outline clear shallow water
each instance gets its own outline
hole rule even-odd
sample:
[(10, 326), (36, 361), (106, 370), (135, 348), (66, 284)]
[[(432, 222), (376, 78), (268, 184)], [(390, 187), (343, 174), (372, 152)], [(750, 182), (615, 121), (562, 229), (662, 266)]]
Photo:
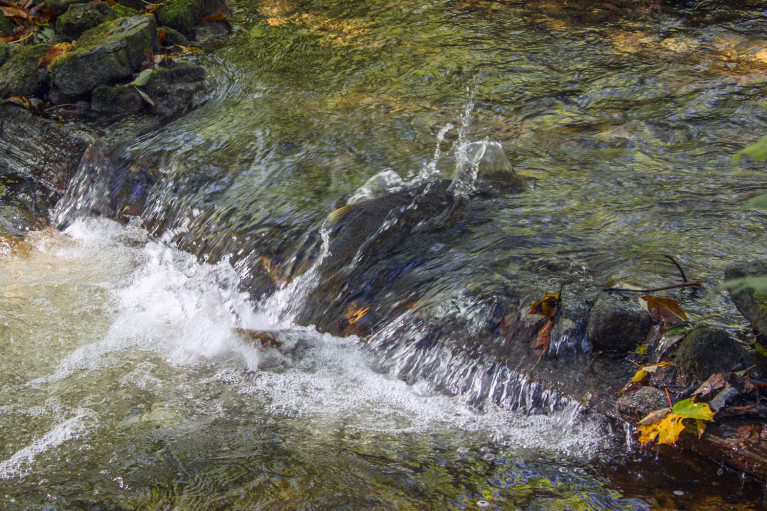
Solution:
[[(626, 435), (581, 416), (567, 400), (527, 406), (523, 391), (501, 404), (472, 399), (472, 387), (489, 361), (470, 359), (457, 382), (444, 375), (437, 390), (423, 374), (433, 361), (452, 363), (445, 355), (482, 332), (485, 296), (515, 296), (523, 306), (566, 283), (570, 304), (593, 296), (593, 286), (621, 277), (652, 287), (677, 278), (674, 267), (658, 264), (665, 252), (677, 257), (690, 275), (716, 290), (727, 262), (765, 255), (764, 215), (739, 206), (764, 188), (763, 165), (748, 161), (734, 166), (731, 154), (764, 133), (765, 120), (764, 9), (627, 15), (604, 7), (570, 9), (547, 3), (485, 2), (314, 2), (236, 3), (233, 35), (200, 61), (210, 68), (211, 91), (206, 103), (186, 117), (133, 142), (114, 158), (123, 177), (113, 180), (107, 164), (93, 180), (80, 182), (75, 204), (103, 205), (106, 194), (120, 207), (137, 195), (147, 198), (135, 211), (157, 241), (147, 242), (145, 232), (105, 223), (76, 223), (66, 236), (39, 234), (31, 254), (2, 259), (0, 446), (0, 491), (11, 509), (127, 508), (230, 509), (474, 509), (484, 502), (497, 509), (760, 508), (762, 490), (692, 461), (662, 470), (648, 457), (629, 456), (620, 444)], [(336, 338), (284, 320), (307, 307), (331, 307), (308, 291), (289, 296), (309, 299), (307, 303), (281, 303), (272, 279), (289, 291), (318, 257), (315, 231), (371, 176), (390, 168), (406, 179), (433, 168), (449, 179), (456, 164), (455, 144), (461, 139), (498, 141), (518, 172), (536, 180), (531, 190), (469, 201), (457, 227), (430, 238), (407, 236), (396, 251), (360, 265), (360, 286), (395, 267), (397, 278), (363, 288), (373, 314), (383, 318), (370, 339)], [(725, 296), (715, 291), (700, 297), (679, 296), (689, 314), (728, 324), (739, 322)], [(269, 331), (281, 348), (266, 349), (242, 330)], [(420, 326), (436, 318), (457, 319), (436, 338)], [(412, 328), (412, 336), (391, 340), (403, 325)], [(420, 350), (423, 339), (437, 348)]]
[[(236, 273), (228, 263), (208, 265), (164, 244), (147, 241), (145, 231), (104, 220), (79, 221), (64, 233), (42, 232), (31, 236), (32, 249), (26, 257), (0, 258), (2, 286), (0, 420), (0, 489), (5, 509), (167, 509), (371, 509), (648, 509), (659, 502), (698, 502), (702, 509), (721, 509), (725, 502), (711, 493), (710, 482), (674, 480), (671, 471), (657, 484), (652, 459), (626, 456), (623, 431), (613, 431), (598, 421), (574, 415), (576, 408), (557, 413), (528, 415), (492, 407), (480, 414), (459, 396), (445, 396), (423, 380), (411, 386), (391, 375), (374, 371), (372, 358), (356, 338), (338, 338), (304, 327), (282, 325), (281, 349), (261, 347), (239, 333), (238, 328), (273, 329), (263, 313), (237, 287)], [(733, 501), (747, 499), (737, 509), (750, 509), (755, 489), (735, 482)], [(635, 468), (628, 482), (609, 478), (614, 463)], [(733, 484), (727, 475), (715, 484)], [(291, 341), (303, 343), (299, 350), (291, 348)], [(688, 475), (701, 476), (686, 466)]]

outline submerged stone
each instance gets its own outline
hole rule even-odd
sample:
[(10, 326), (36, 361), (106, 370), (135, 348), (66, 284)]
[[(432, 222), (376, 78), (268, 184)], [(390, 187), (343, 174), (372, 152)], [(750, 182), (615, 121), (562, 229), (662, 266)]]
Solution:
[(683, 368), (700, 380), (704, 380), (713, 374), (719, 372), (726, 372), (750, 367), (750, 356), (726, 330), (706, 325), (699, 325), (692, 329), (681, 343), (673, 363)]
[(50, 44), (39, 44), (24, 50), (12, 56), (0, 68), (0, 99), (12, 96), (30, 96), (43, 94), (47, 88), (48, 72), (45, 68), (38, 68), (39, 60), (47, 53), (51, 46)]
[[(762, 335), (767, 335), (767, 294), (748, 287), (744, 287), (734, 292), (730, 289), (729, 294), (734, 304), (744, 317), (754, 324)], [(767, 276), (767, 261), (754, 261), (747, 263), (737, 263), (729, 265), (725, 270), (725, 279), (730, 280), (758, 276)]]
[(85, 32), (76, 44), (76, 49), (55, 61), (49, 67), (52, 80), (52, 99), (57, 102), (63, 99), (69, 99), (83, 95), (100, 85), (110, 84), (130, 77), (145, 59), (147, 50), (158, 49), (155, 18), (151, 14), (129, 18), (118, 18), (104, 23)]
[(70, 5), (67, 11), (56, 20), (56, 30), (62, 40), (71, 41), (76, 39), (89, 29), (96, 27), (104, 22), (117, 17), (110, 7), (104, 3), (89, 3), (85, 4), (76, 4)]
[(641, 342), (645, 340), (652, 326), (652, 319), (648, 312), (634, 300), (613, 293), (601, 293), (590, 312), (587, 330), (588, 337), (594, 350), (625, 353), (632, 350)]

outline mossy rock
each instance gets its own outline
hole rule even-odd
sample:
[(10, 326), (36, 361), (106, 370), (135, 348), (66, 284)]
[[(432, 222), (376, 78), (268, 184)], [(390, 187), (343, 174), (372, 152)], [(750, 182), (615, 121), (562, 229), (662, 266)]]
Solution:
[(680, 344), (677, 354), (674, 360), (674, 364), (685, 369), (696, 378), (704, 380), (715, 373), (744, 369), (751, 366), (751, 358), (749, 354), (726, 330), (706, 325), (699, 325), (692, 329)]
[(40, 95), (44, 93), (47, 87), (48, 77), (47, 69), (38, 69), (39, 60), (47, 53), (51, 46), (50, 44), (40, 44), (28, 48), (16, 54), (7, 60), (0, 68), (0, 98), (4, 98), (17, 95), (26, 96)]
[(589, 316), (587, 331), (589, 340), (595, 350), (624, 353), (632, 350), (646, 338), (652, 326), (652, 319), (648, 312), (634, 300), (613, 293), (602, 293), (598, 298), (593, 306)]
[(18, 46), (13, 44), (8, 43), (0, 42), (0, 66), (1, 66), (20, 51)]
[[(752, 288), (743, 288), (736, 292), (730, 291), (731, 299), (743, 316), (756, 326), (759, 331), (763, 336), (767, 336), (767, 294), (757, 291)], [(731, 280), (747, 277), (762, 276), (767, 275), (767, 261), (754, 261), (746, 263), (737, 263), (729, 265), (725, 270), (725, 280)]]
[(131, 17), (139, 15), (139, 11), (131, 7), (117, 3), (111, 6), (111, 8), (114, 14), (118, 17)]
[(169, 66), (156, 69), (150, 76), (145, 87), (146, 92), (155, 104), (155, 113), (164, 117), (173, 117), (184, 113), (192, 108), (196, 95), (203, 90), (203, 83), (206, 74), (204, 68), (198, 65), (187, 62), (171, 62)]
[[(114, 6), (120, 6), (124, 8), (129, 9), (137, 13), (147, 7), (147, 5), (144, 1), (140, 0), (117, 0)], [(159, 3), (161, 0), (148, 0), (152, 3)]]
[(124, 114), (137, 113), (144, 109), (145, 102), (134, 86), (128, 85), (118, 85), (116, 86), (105, 86), (94, 89), (92, 94), (91, 109), (94, 111), (106, 113)]
[(5, 36), (11, 35), (13, 32), (13, 28), (14, 26), (10, 19), (4, 16), (0, 15), (0, 35)]
[(46, 4), (49, 8), (53, 10), (56, 16), (60, 16), (64, 14), (68, 10), (71, 5), (75, 4), (79, 4), (88, 3), (90, 0), (46, 0)]
[(104, 3), (88, 3), (86, 4), (76, 4), (70, 5), (66, 13), (59, 17), (56, 22), (56, 30), (62, 40), (71, 41), (77, 39), (86, 31), (92, 28), (96, 27), (109, 20), (117, 17), (109, 6)]
[(168, 47), (177, 45), (184, 46), (189, 46), (189, 41), (183, 34), (176, 30), (170, 27), (164, 26), (159, 28), (158, 27), (158, 32), (165, 30), (165, 36), (162, 41), (162, 45)]
[(179, 31), (187, 36), (190, 36), (194, 27), (203, 21), (206, 16), (214, 15), (226, 8), (223, 0), (170, 0), (167, 4), (156, 12), (158, 18), (159, 24), (168, 26)]
[(97, 86), (111, 84), (130, 77), (145, 59), (147, 50), (158, 50), (158, 45), (155, 18), (151, 15), (143, 15), (130, 18), (119, 18), (111, 20), (85, 32), (76, 43), (76, 49), (55, 61), (49, 66), (52, 82), (51, 99), (55, 102), (72, 99), (88, 93)]

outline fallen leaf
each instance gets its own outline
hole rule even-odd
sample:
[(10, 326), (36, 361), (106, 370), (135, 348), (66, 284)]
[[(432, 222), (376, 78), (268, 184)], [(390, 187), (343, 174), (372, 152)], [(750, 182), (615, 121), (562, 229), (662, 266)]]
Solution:
[(669, 406), (668, 408), (659, 409), (649, 413), (638, 423), (641, 425), (649, 425), (657, 422), (663, 418), (667, 415), (673, 411)]
[(742, 155), (746, 155), (756, 160), (763, 161), (767, 160), (767, 136), (764, 136), (756, 142), (737, 152), (734, 156), (734, 162), (737, 163)]
[(148, 3), (142, 12), (146, 13), (147, 14), (151, 14), (158, 10), (160, 8), (166, 5), (165, 3)]
[(23, 96), (13, 96), (0, 101), (0, 104), (12, 103), (20, 106), (26, 109), (30, 109), (30, 104), (29, 99)]
[(219, 11), (217, 14), (205, 17), (204, 20), (209, 21), (215, 21), (224, 22), (231, 30), (232, 24), (228, 21), (226, 13)]
[(350, 325), (353, 325), (358, 322), (361, 318), (365, 316), (370, 309), (370, 306), (363, 308), (357, 306), (356, 302), (352, 302), (348, 307), (346, 312), (344, 313), (344, 317), (348, 320)]
[(638, 382), (644, 380), (648, 376), (656, 372), (660, 368), (664, 368), (670, 365), (670, 361), (666, 361), (656, 364), (642, 367), (636, 372), (634, 376), (629, 382)]
[(19, 7), (7, 6), (0, 6), (0, 11), (7, 17), (12, 17), (24, 19), (28, 19), (28, 12), (24, 9)]
[(547, 293), (544, 299), (536, 301), (531, 305), (530, 313), (542, 315), (545, 319), (550, 319), (554, 317), (561, 298), (559, 294), (553, 293)]
[(692, 397), (675, 403), (672, 408), (672, 411), (683, 418), (691, 418), (709, 421), (713, 421), (714, 413), (711, 409), (708, 403), (696, 402)]
[(637, 429), (639, 436), (638, 440), (641, 444), (646, 445), (657, 440), (657, 444), (674, 444), (685, 427), (683, 423), (684, 418), (674, 413), (669, 413), (657, 422), (646, 425), (640, 425)]
[(57, 44), (50, 48), (46, 55), (41, 58), (38, 63), (38, 68), (46, 68), (52, 63), (56, 60), (63, 56), (67, 53), (72, 49), (72, 44), (66, 42), (62, 42)]
[(143, 91), (134, 86), (135, 89), (146, 103), (149, 104), (152, 109), (156, 108), (156, 106), (153, 100)]
[(167, 33), (167, 29), (163, 27), (163, 28), (159, 29), (157, 34), (159, 43), (162, 43)]
[(145, 86), (148, 81), (150, 76), (154, 70), (152, 69), (145, 69), (129, 84), (138, 87)]
[(676, 324), (683, 320), (687, 320), (687, 315), (680, 307), (676, 301), (670, 298), (661, 297), (657, 297), (650, 295), (644, 295), (640, 298), (646, 301), (649, 314), (657, 320), (662, 322), (667, 327)]
[(554, 318), (548, 320), (538, 333), (537, 337), (531, 344), (531, 346), (537, 355), (542, 356), (548, 352), (551, 341), (551, 334), (554, 324)]

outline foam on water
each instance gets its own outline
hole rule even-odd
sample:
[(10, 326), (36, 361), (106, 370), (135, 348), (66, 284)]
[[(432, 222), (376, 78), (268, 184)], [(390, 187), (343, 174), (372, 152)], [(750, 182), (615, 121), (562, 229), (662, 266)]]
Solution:
[[(512, 445), (585, 454), (599, 448), (604, 441), (597, 423), (579, 418), (579, 407), (575, 403), (547, 414), (524, 414), (490, 403), (481, 414), (471, 403), (470, 394), (452, 396), (438, 392), (430, 383), (417, 379), (411, 385), (394, 376), (395, 372), (382, 371), (377, 355), (356, 338), (339, 338), (285, 322), (284, 308), (276, 312), (262, 307), (284, 306), (288, 299), (309, 291), (297, 288), (257, 305), (240, 289), (237, 271), (225, 260), (213, 265), (202, 262), (161, 242), (147, 241), (143, 231), (102, 220), (78, 220), (65, 232), (73, 241), (54, 251), (54, 258), (85, 257), (87, 253), (98, 253), (97, 261), (122, 260), (102, 284), (110, 289), (110, 302), (103, 305), (113, 313), (108, 331), (98, 340), (75, 347), (61, 356), (52, 373), (28, 381), (29, 388), (45, 389), (77, 374), (81, 378), (127, 360), (123, 354), (147, 353), (160, 356), (170, 368), (177, 367), (189, 378), (188, 368), (202, 366), (213, 370), (199, 371), (199, 383), (222, 385), (262, 406), (266, 402), (266, 413), (305, 417), (318, 424), (343, 422), (349, 427), (364, 430), (395, 432), (418, 432), (455, 429), (486, 432)], [(20, 463), (83, 433), (86, 424), (83, 413), (68, 412), (75, 416), (54, 426), (49, 433), (2, 462), (3, 473), (18, 474)], [(163, 386), (149, 372), (137, 369), (129, 373), (134, 385), (148, 391)], [(270, 331), (280, 342), (280, 348), (267, 348), (243, 335), (242, 330)], [(206, 396), (193, 396), (202, 403)], [(304, 285), (317, 285), (309, 279)]]

